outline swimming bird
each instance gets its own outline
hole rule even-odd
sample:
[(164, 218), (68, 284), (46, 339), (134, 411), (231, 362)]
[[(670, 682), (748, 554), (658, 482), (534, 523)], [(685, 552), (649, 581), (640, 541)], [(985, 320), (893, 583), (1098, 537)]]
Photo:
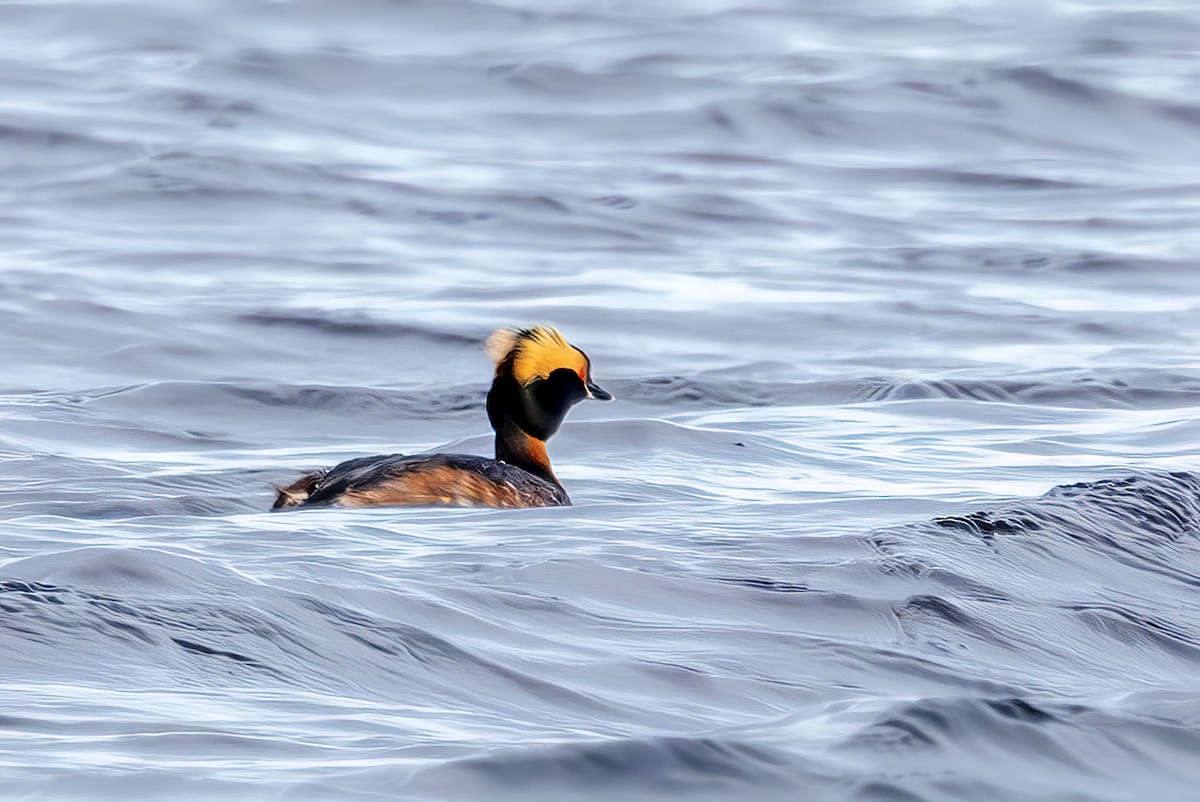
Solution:
[(590, 360), (583, 351), (567, 342), (556, 329), (544, 325), (525, 329), (500, 329), (487, 338), (486, 351), (495, 364), (495, 374), (485, 407), (495, 435), (495, 458), (458, 454), (381, 455), (348, 460), (332, 468), (308, 474), (279, 490), (272, 509), (321, 506), (353, 507), (393, 505), (430, 505), (512, 507), (567, 506), (571, 500), (552, 470), (545, 443), (559, 428), (569, 409), (583, 399), (612, 400), (613, 396), (592, 381)]

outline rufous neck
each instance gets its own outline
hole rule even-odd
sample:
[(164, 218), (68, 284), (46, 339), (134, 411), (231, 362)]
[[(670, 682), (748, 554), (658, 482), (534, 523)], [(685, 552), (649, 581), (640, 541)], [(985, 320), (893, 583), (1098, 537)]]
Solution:
[(525, 432), (506, 416), (502, 424), (496, 429), (495, 448), (496, 459), (518, 467), (548, 481), (561, 489), (561, 485), (552, 471), (545, 442), (535, 438)]

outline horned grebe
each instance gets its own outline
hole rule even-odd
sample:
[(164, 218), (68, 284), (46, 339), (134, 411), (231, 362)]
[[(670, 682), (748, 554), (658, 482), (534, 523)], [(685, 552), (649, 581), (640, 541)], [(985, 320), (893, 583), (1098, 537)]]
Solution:
[(527, 329), (501, 329), (490, 336), (486, 344), (487, 353), (495, 362), (495, 377), (487, 397), (487, 411), (495, 436), (495, 459), (463, 454), (381, 455), (348, 460), (330, 469), (314, 472), (279, 490), (272, 509), (319, 506), (438, 505), (508, 507), (568, 506), (571, 500), (551, 469), (545, 443), (558, 429), (570, 408), (583, 399), (612, 400), (613, 396), (592, 382), (590, 360), (581, 350), (570, 344), (552, 327), (539, 326)]

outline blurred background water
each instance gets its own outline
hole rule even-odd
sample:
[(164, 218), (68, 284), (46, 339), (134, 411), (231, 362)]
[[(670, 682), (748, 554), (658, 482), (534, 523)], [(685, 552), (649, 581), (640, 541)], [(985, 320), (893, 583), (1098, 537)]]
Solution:
[[(1195, 800), (1200, 765), (1200, 480), (1197, 235), (1200, 212), (1200, 12), (1190, 0), (1041, 2), (825, 0), (293, 0), (44, 0), (0, 4), (0, 751), (5, 799), (568, 800)], [(447, 448), (488, 454), (485, 336), (498, 325), (554, 323), (592, 356), (596, 379), (620, 401), (577, 408), (551, 448), (576, 507), (550, 510), (318, 510), (269, 515), (272, 485), (352, 455)]]

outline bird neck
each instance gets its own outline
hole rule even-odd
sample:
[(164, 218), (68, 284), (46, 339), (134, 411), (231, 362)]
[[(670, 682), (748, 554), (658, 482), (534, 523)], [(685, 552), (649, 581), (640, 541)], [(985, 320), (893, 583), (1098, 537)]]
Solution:
[(550, 482), (561, 489), (561, 485), (552, 471), (545, 442), (524, 432), (510, 417), (506, 416), (500, 425), (496, 427), (495, 448), (496, 459), (518, 467)]

